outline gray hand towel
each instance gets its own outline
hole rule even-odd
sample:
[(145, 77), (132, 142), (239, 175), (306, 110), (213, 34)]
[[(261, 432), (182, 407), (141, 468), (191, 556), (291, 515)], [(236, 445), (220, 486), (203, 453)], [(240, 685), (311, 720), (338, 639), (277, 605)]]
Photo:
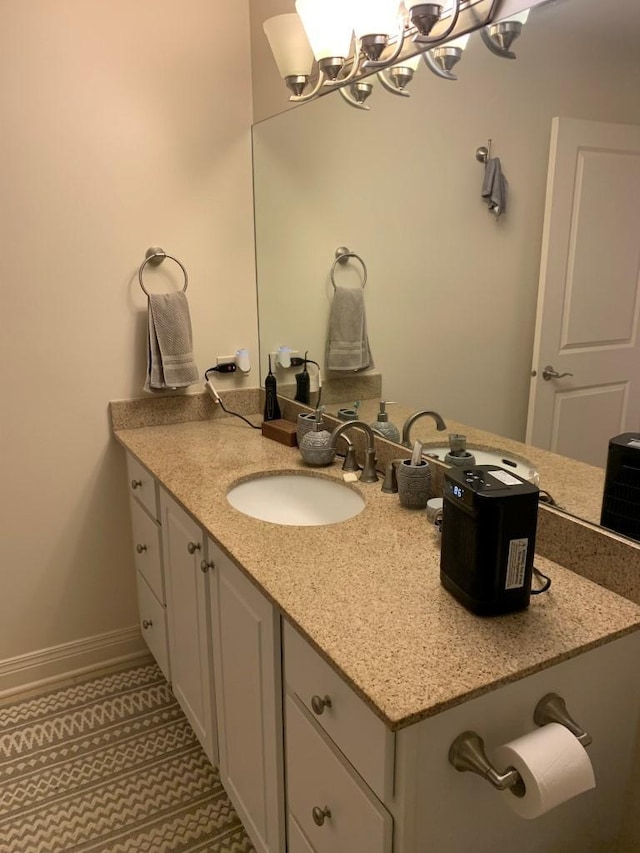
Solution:
[(197, 381), (199, 377), (199, 371), (193, 359), (192, 348), (192, 331), (188, 304), (184, 292), (162, 294), (153, 294), (149, 295), (148, 318), (148, 367), (144, 390), (153, 391), (185, 387)]
[(506, 211), (507, 191), (506, 181), (502, 172), (500, 158), (491, 158), (486, 163), (483, 183), (481, 192), (482, 198), (487, 201), (489, 211), (493, 213), (498, 218)]
[(363, 288), (338, 287), (335, 290), (330, 312), (326, 359), (327, 369), (333, 371), (359, 371), (374, 367), (368, 339)]

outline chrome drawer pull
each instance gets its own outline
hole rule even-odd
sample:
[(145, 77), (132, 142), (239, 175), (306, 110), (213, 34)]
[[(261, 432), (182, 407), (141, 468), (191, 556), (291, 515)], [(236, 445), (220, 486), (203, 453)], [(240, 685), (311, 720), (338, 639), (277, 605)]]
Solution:
[(142, 482), (139, 480), (132, 480), (131, 483), (131, 487), (134, 491), (135, 490), (140, 487), (142, 487)]
[(147, 619), (143, 620), (142, 625), (143, 629), (146, 630), (152, 627), (153, 623), (152, 620), (145, 620)]
[(323, 810), (316, 806), (312, 810), (312, 815), (313, 819), (317, 826), (323, 826), (326, 818), (331, 818), (331, 812), (328, 806), (325, 806)]
[(188, 554), (193, 555), (202, 548), (200, 543), (195, 543), (190, 541), (187, 546)]
[(143, 544), (139, 544), (136, 546), (136, 550), (138, 554), (141, 554), (147, 550), (147, 546)]
[(201, 570), (205, 575), (210, 568), (212, 571), (215, 567), (214, 561), (207, 561), (203, 559), (200, 565)]
[(322, 715), (325, 708), (332, 708), (332, 703), (330, 697), (326, 694), (323, 699), (319, 695), (314, 695), (311, 700), (311, 706), (313, 710), (316, 715)]

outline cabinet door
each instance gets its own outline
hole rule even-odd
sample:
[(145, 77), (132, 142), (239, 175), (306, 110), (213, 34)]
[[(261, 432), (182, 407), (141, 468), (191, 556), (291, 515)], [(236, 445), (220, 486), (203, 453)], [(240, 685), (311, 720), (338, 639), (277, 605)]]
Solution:
[(168, 632), (173, 691), (210, 760), (217, 765), (217, 741), (214, 722), (209, 623), (207, 601), (208, 574), (201, 568), (204, 558), (204, 540), (202, 531), (188, 515), (162, 488), (160, 495)]
[(220, 773), (222, 782), (242, 821), (258, 853), (280, 853), (285, 849), (284, 832), (284, 801), (280, 648), (280, 623), (272, 605), (214, 543), (208, 542), (208, 553), (215, 567), (210, 588), (212, 613), (215, 689), (220, 745)]

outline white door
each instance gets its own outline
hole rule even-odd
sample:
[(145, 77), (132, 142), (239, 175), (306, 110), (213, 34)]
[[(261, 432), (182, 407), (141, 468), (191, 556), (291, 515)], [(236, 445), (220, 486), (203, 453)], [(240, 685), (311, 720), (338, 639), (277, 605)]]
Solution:
[[(637, 336), (640, 304), (640, 127), (562, 118), (553, 118), (537, 312), (526, 442), (597, 466), (605, 466), (609, 438), (624, 432), (640, 430), (640, 344)], [(546, 367), (559, 374), (565, 377), (543, 377)]]

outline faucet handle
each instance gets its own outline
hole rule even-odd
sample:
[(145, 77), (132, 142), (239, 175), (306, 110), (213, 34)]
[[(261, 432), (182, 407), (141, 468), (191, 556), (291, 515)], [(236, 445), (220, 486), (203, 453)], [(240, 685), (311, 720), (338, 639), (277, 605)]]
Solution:
[(365, 461), (360, 478), (360, 482), (365, 483), (373, 483), (379, 480), (376, 469), (377, 461), (374, 448), (368, 448), (365, 453)]
[(387, 463), (385, 474), (385, 478), (382, 485), (381, 490), (384, 493), (392, 494), (398, 492), (397, 472), (397, 468), (401, 460), (398, 458)]

